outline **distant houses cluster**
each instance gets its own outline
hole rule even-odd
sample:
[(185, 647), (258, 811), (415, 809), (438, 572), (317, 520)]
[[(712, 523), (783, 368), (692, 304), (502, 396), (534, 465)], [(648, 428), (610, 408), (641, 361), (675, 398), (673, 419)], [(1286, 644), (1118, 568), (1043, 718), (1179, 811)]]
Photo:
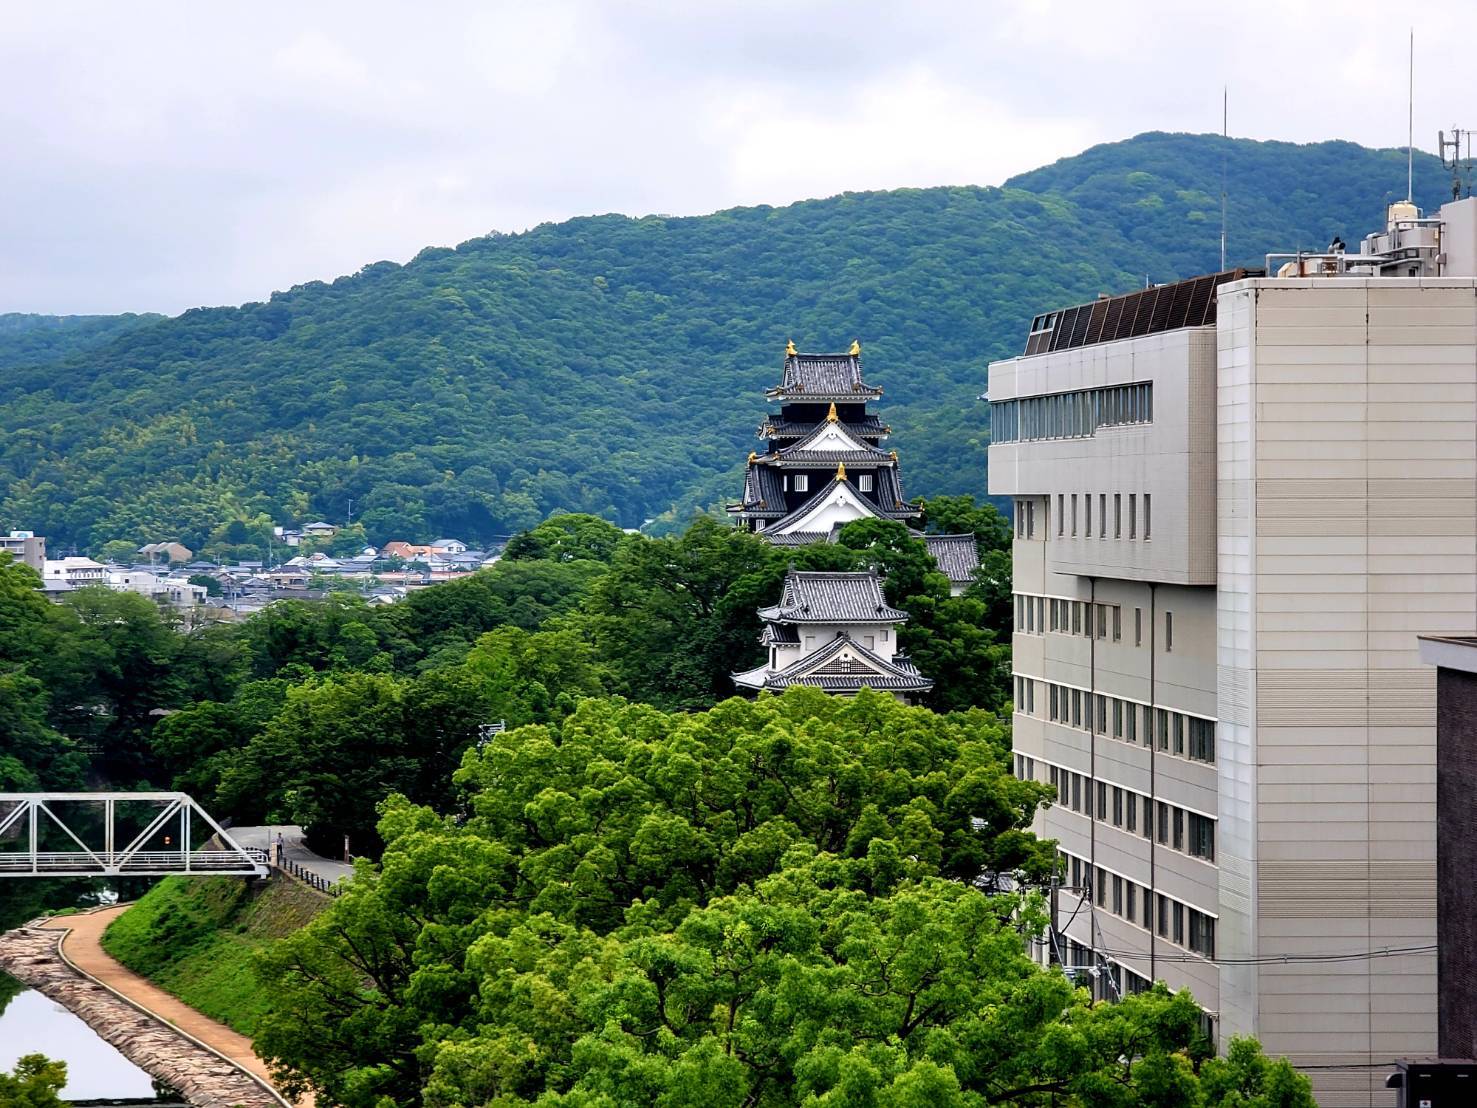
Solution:
[[(281, 562), (243, 561), (227, 564), (196, 558), (193, 551), (176, 541), (150, 542), (138, 548), (135, 560), (102, 562), (82, 555), (48, 558), (45, 538), (30, 531), (14, 530), (0, 536), (0, 551), (33, 568), (41, 577), (40, 589), (52, 600), (78, 589), (94, 586), (139, 593), (196, 621), (227, 621), (246, 617), (276, 601), (286, 599), (314, 600), (349, 586), (375, 604), (394, 603), (411, 591), (496, 563), (500, 552), (477, 550), (456, 538), (441, 538), (425, 545), (392, 540), (379, 548), (368, 546), (353, 555), (336, 557), (320, 552), (297, 554)], [(298, 529), (274, 528), (274, 537), (286, 551), (301, 548), (303, 539), (333, 538), (338, 529), (329, 523), (315, 522)]]

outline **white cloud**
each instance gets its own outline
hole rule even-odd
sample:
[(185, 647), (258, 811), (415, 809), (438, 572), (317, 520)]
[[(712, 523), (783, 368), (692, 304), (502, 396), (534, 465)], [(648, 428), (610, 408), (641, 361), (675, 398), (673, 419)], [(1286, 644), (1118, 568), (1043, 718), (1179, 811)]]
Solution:
[(1405, 25), (1417, 26), (1416, 144), (1431, 148), (1437, 127), (1467, 124), (1467, 47), (1477, 31), (1477, 5), (1437, 0), (1391, 11), (1385, 2), (1257, 0), (1213, 7), (1160, 0), (912, 0), (622, 0), (448, 0), (418, 7), (387, 0), (262, 0), (248, 9), (166, 0), (126, 4), (11, 0), (0, 45), (0, 243), (0, 311), (178, 310), (190, 305), (258, 299), (301, 280), (332, 277), (379, 258), (407, 259), (426, 246), (589, 212), (687, 212), (900, 185), (990, 183), (1097, 143), (1152, 129), (1211, 131), (1219, 126), (1221, 85), (1229, 84), (1233, 134), (1301, 141), (1338, 137), (1389, 147), (1405, 142)]

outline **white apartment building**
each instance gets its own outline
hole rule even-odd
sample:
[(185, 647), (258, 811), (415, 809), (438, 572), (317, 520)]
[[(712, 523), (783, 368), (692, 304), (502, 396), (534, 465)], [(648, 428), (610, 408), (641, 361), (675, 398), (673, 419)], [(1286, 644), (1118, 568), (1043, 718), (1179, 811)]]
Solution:
[(1193, 990), (1221, 1042), (1243, 1032), (1308, 1068), (1323, 1108), (1393, 1104), (1380, 1064), (1435, 1053), (1435, 678), (1419, 661), (1417, 634), (1473, 634), (1477, 615), (1477, 201), (1461, 200), (1422, 220), (1410, 205), (1394, 204), (1385, 233), (1367, 238), (1358, 252), (1294, 257), (1271, 278), (1233, 271), (1037, 316), (1024, 355), (990, 365), (989, 492), (1014, 498), (1016, 771), (1059, 788), (1036, 830), (1059, 843), (1068, 874), (1059, 907), (1063, 962), (1097, 969), (1095, 988), (1108, 997), (1160, 980)]

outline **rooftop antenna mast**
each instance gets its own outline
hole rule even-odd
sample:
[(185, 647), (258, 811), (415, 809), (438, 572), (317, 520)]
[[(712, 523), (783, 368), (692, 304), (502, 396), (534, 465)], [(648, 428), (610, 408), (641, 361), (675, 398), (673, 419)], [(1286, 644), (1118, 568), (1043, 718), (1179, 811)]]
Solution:
[(1227, 263), (1227, 156), (1228, 134), (1228, 86), (1223, 86), (1222, 171), (1220, 255), (1220, 271), (1225, 272)]
[(1408, 144), (1407, 148), (1408, 162), (1407, 187), (1407, 203), (1413, 202), (1413, 80), (1414, 38), (1412, 25), (1410, 29), (1408, 71)]
[(1444, 131), (1438, 131), (1438, 151), (1442, 166), (1452, 172), (1452, 200), (1459, 200), (1464, 186), (1470, 197), (1471, 193), (1470, 181), (1473, 168), (1473, 162), (1471, 146), (1472, 130), (1454, 127), (1451, 139), (1446, 138)]

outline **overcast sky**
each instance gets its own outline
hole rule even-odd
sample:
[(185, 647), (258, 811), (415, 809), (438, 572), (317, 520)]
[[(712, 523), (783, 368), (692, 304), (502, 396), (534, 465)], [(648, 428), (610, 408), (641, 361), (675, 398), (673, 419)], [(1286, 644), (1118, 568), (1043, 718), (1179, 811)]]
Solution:
[(1223, 83), (1229, 85), (1233, 135), (1309, 142), (1334, 137), (1383, 146), (1405, 145), (1407, 26), (1416, 24), (1416, 146), (1434, 149), (1437, 128), (1477, 124), (1469, 57), (1477, 32), (1477, 4), (1282, 0), (1057, 2), (770, 0), (445, 2), (203, 2), (4, 0), (0, 20), (0, 312), (167, 311), (265, 298), (271, 291), (485, 234), (588, 213), (700, 213), (738, 204), (781, 203), (854, 189), (998, 182), (1019, 171), (1146, 130), (1218, 131)]

